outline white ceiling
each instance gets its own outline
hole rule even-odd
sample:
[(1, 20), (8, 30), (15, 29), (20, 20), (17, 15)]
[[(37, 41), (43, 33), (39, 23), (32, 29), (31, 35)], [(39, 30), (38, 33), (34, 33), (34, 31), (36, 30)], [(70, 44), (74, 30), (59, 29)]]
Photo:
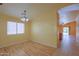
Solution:
[(69, 6), (67, 6), (65, 7), (60, 9), (59, 12), (65, 13), (70, 11), (79, 10), (79, 4), (73, 4)]
[(70, 15), (71, 17), (70, 12), (72, 11), (79, 10), (79, 4), (72, 4), (72, 5), (62, 8), (59, 10), (58, 11), (58, 12), (60, 16), (60, 24), (65, 24), (73, 21), (77, 21), (76, 20), (69, 17)]
[(0, 12), (2, 12), (10, 15), (21, 16), (21, 13), (26, 9), (27, 11), (29, 4), (19, 3), (12, 3), (14, 4), (10, 3), (9, 4), (7, 3), (8, 4), (4, 3), (3, 5), (0, 5)]
[[(44, 13), (44, 12), (46, 13), (46, 12), (51, 12), (53, 10), (53, 7), (55, 7), (56, 4), (30, 4), (30, 3), (3, 3), (3, 5), (0, 5), (0, 12), (6, 13), (5, 13), (13, 16), (21, 17), (21, 14), (26, 9), (27, 10), (27, 16), (29, 16), (29, 14), (31, 14), (30, 17), (33, 17), (34, 15), (37, 15), (38, 12), (40, 14), (40, 13)], [(69, 18), (67, 18), (68, 14), (68, 12), (73, 10), (79, 10), (79, 7), (78, 6), (79, 6), (79, 4), (75, 4), (65, 7), (58, 10), (59, 14), (60, 14), (60, 18), (61, 18), (60, 23), (67, 23), (67, 22), (72, 21)], [(30, 7), (32, 7), (30, 8)], [(41, 8), (40, 8), (41, 7)], [(36, 8), (36, 9), (35, 8)], [(52, 9), (52, 10), (51, 9)], [(54, 10), (55, 10), (55, 9)], [(32, 12), (31, 12), (32, 11)], [(31, 12), (31, 13), (30, 12)], [(36, 16), (35, 17), (36, 17)], [(63, 17), (62, 16), (63, 16)], [(61, 17), (62, 17), (62, 18)]]
[[(32, 3), (3, 3), (3, 5), (0, 5), (0, 12), (6, 13), (5, 13), (13, 16), (21, 17), (21, 15), (25, 9), (27, 11), (27, 17), (29, 14), (32, 14), (32, 13), (35, 14), (35, 13), (42, 13), (42, 12), (46, 12), (52, 9), (53, 4), (32, 4)], [(35, 6), (38, 10), (35, 9)], [(35, 12), (33, 13), (33, 11)], [(31, 8), (30, 8), (31, 7)], [(41, 8), (40, 8), (41, 7)], [(42, 10), (43, 10), (43, 11)], [(31, 11), (32, 11), (32, 12)], [(31, 13), (30, 12), (31, 12)], [(32, 16), (33, 16), (33, 15)]]

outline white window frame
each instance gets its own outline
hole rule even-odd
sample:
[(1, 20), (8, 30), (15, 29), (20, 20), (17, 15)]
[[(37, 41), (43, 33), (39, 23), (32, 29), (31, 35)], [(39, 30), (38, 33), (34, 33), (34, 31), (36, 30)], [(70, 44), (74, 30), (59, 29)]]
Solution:
[[(16, 35), (16, 34), (24, 34), (25, 31), (24, 29), (25, 29), (25, 24), (20, 22), (17, 23), (17, 22), (9, 21), (7, 22), (7, 35)], [(15, 24), (15, 26), (14, 25), (12, 26), (12, 24), (9, 23), (14, 23)], [(13, 33), (11, 33), (12, 31), (15, 31)], [(19, 25), (21, 25), (21, 29)], [(11, 29), (13, 28), (14, 30)], [(21, 30), (22, 32), (20, 32)], [(19, 29), (18, 26), (19, 26)], [(10, 27), (10, 28), (9, 27)], [(13, 27), (14, 27), (14, 28)], [(15, 28), (15, 29), (14, 29)], [(23, 28), (23, 29), (22, 29)], [(10, 31), (11, 31), (11, 32)]]

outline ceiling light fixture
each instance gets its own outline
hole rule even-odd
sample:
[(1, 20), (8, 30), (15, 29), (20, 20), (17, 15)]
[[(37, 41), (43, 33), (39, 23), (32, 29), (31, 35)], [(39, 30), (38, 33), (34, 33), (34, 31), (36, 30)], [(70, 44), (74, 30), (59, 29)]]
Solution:
[(25, 22), (28, 21), (29, 21), (28, 16), (27, 18), (26, 10), (24, 10), (24, 12), (22, 14), (21, 21)]

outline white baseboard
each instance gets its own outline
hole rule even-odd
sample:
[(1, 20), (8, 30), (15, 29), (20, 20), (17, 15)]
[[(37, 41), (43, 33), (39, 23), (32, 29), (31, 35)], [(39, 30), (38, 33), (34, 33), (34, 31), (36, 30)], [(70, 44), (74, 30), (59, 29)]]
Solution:
[[(14, 45), (20, 44), (21, 43), (31, 41), (29, 40), (23, 40), (25, 41), (15, 42), (9, 43), (8, 45), (4, 45), (0, 46), (0, 48), (8, 47)], [(50, 47), (57, 48), (55, 45), (44, 43), (32, 40), (34, 42), (44, 45)]]
[(34, 42), (44, 45), (50, 47), (57, 48), (55, 45), (44, 43), (32, 40)]
[(24, 42), (28, 42), (30, 40), (23, 40), (25, 41), (14, 42), (8, 43), (10, 44), (0, 46), (0, 48), (9, 47), (10, 46), (19, 44)]

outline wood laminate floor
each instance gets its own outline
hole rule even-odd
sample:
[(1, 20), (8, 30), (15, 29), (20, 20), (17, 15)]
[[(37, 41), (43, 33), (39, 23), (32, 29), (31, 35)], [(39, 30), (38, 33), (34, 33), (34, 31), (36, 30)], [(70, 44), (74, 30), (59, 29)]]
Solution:
[(5, 57), (5, 55), (10, 56), (45, 56), (52, 55), (56, 50), (57, 49), (53, 48), (42, 45), (41, 44), (30, 41), (28, 42), (26, 42), (16, 45), (3, 48), (0, 48), (0, 55), (4, 55)]
[[(64, 38), (63, 39), (63, 40), (61, 44), (61, 47), (59, 48), (54, 48), (42, 45), (38, 43), (30, 41), (29, 42), (25, 42), (20, 44), (15, 45), (3, 48), (0, 48), (0, 55), (3, 56), (79, 56), (79, 47), (75, 45), (75, 43), (73, 38), (70, 37), (66, 38), (68, 37)], [(71, 41), (71, 39), (72, 39), (72, 40)]]

